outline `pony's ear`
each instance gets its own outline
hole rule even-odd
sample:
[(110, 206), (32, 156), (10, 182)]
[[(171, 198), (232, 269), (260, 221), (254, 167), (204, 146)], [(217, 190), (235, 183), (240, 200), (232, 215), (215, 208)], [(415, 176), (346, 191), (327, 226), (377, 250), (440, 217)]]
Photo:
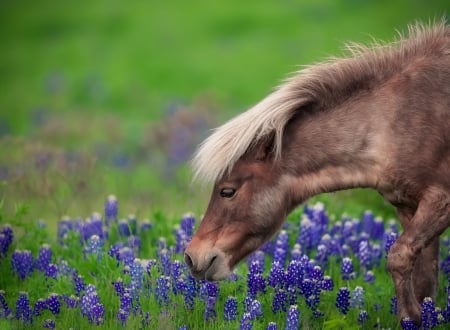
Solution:
[(247, 153), (248, 157), (250, 157), (255, 160), (260, 161), (265, 161), (270, 160), (273, 154), (274, 148), (275, 139), (275, 135), (274, 133), (260, 139), (254, 146), (250, 147), (249, 151)]

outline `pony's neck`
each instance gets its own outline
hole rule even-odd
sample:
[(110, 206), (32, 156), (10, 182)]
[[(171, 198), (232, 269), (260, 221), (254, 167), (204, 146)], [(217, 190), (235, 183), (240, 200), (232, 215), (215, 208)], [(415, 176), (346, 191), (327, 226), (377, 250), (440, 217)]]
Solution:
[(366, 96), (356, 100), (350, 101), (335, 108), (302, 113), (291, 121), (286, 128), (284, 139), (282, 165), (285, 171), (295, 178), (291, 187), (294, 203), (298, 204), (315, 195), (322, 193), (359, 187), (371, 187), (376, 189), (379, 184), (382, 168), (387, 164), (383, 158), (389, 156), (388, 145), (383, 137), (392, 118), (380, 118), (380, 114), (390, 117), (393, 112), (381, 110), (393, 107), (392, 101), (381, 100), (370, 96)]

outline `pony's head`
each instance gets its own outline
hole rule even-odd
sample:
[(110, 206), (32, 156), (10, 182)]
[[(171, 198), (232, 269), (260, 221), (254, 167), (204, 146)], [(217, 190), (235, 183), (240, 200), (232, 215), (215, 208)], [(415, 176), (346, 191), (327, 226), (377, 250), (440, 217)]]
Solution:
[(236, 162), (231, 170), (224, 173), (214, 185), (210, 201), (203, 219), (197, 231), (185, 251), (185, 261), (191, 270), (193, 276), (199, 279), (218, 280), (227, 278), (236, 264), (271, 238), (278, 229), (286, 216), (289, 200), (286, 187), (288, 183), (280, 172), (279, 168), (274, 161), (273, 154), (264, 144), (252, 149)]

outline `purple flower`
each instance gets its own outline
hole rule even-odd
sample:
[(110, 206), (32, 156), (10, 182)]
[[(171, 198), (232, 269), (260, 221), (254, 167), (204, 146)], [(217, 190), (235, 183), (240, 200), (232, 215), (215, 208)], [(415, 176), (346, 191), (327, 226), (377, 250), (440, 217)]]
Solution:
[(300, 312), (297, 306), (298, 305), (293, 305), (289, 307), (289, 309), (287, 317), (286, 325), (285, 329), (288, 330), (295, 330), (299, 329), (300, 323)]
[(342, 261), (341, 268), (341, 275), (343, 280), (351, 280), (355, 278), (355, 274), (354, 272), (352, 259), (348, 257), (344, 257)]
[(47, 309), (47, 303), (45, 299), (39, 298), (36, 302), (34, 306), (33, 313), (36, 317), (37, 316), (41, 315), (44, 310)]
[(332, 278), (329, 276), (324, 276), (320, 286), (321, 289), (327, 291), (332, 291), (334, 287), (334, 284)]
[(240, 321), (240, 325), (239, 329), (242, 330), (249, 330), (253, 329), (253, 320), (252, 316), (249, 312), (245, 312), (247, 313), (244, 313)]
[(435, 303), (433, 302), (432, 298), (429, 297), (425, 297), (421, 305), (422, 307), (421, 317), (422, 315), (422, 325), (423, 329), (430, 329), (438, 325), (438, 314), (436, 311)]
[(109, 195), (106, 200), (104, 208), (106, 225), (108, 225), (112, 223), (112, 222), (116, 222), (118, 217), (118, 202), (116, 196), (112, 195)]
[(55, 315), (60, 313), (61, 305), (59, 294), (53, 293), (47, 298), (46, 302), (47, 306), (51, 313)]
[(17, 273), (20, 279), (23, 280), (33, 272), (33, 266), (34, 264), (33, 257), (30, 250), (16, 250), (13, 254), (11, 260), (11, 264), (13, 272)]
[(131, 232), (129, 224), (127, 220), (125, 219), (120, 219), (118, 223), (118, 231), (120, 236), (127, 237), (131, 235)]
[(77, 307), (79, 300), (79, 298), (73, 295), (69, 295), (71, 296), (64, 296), (64, 300), (66, 304), (67, 307), (72, 309)]
[(130, 275), (131, 279), (130, 284), (130, 288), (131, 292), (134, 297), (139, 295), (139, 291), (141, 290), (144, 278), (144, 270), (140, 259), (136, 258), (130, 267)]
[(42, 272), (45, 272), (48, 265), (51, 263), (52, 253), (50, 246), (47, 244), (43, 244), (40, 249), (38, 257), (36, 261), (36, 269)]
[(43, 328), (50, 329), (52, 330), (56, 328), (56, 325), (54, 320), (50, 319), (47, 319), (44, 321)]
[(345, 315), (348, 312), (350, 304), (350, 290), (346, 287), (341, 287), (338, 292), (336, 299), (336, 306), (341, 313)]
[(27, 293), (22, 291), (23, 292), (19, 292), (19, 297), (17, 301), (16, 302), (16, 319), (21, 320), (25, 323), (32, 323), (32, 311)]
[(227, 321), (233, 321), (236, 319), (237, 315), (237, 307), (238, 307), (236, 298), (232, 296), (228, 296), (228, 297), (224, 305), (224, 320)]
[(93, 306), (92, 307), (90, 313), (90, 319), (89, 317), (90, 322), (96, 325), (99, 325), (103, 323), (104, 319), (105, 310), (103, 304), (99, 303), (97, 303)]
[(394, 315), (397, 315), (397, 298), (398, 297), (395, 296), (391, 297), (390, 304), (390, 313)]
[(299, 287), (302, 282), (303, 278), (303, 274), (304, 272), (302, 263), (298, 260), (292, 260), (289, 264), (287, 268), (287, 272), (285, 276), (286, 284), (295, 287)]
[(271, 287), (275, 288), (276, 287), (283, 287), (285, 283), (284, 284), (285, 280), (284, 270), (279, 261), (274, 261), (270, 270), (269, 276), (268, 279), (268, 283)]
[(413, 320), (408, 317), (405, 318), (401, 320), (401, 325), (403, 330), (419, 330), (420, 328)]
[(84, 290), (86, 286), (83, 275), (73, 274), (72, 279), (74, 284), (75, 294), (80, 297), (80, 293)]
[(272, 312), (275, 313), (279, 311), (281, 311), (285, 312), (287, 309), (287, 295), (285, 290), (278, 288), (275, 289), (275, 294), (272, 303)]
[(193, 234), (195, 222), (195, 218), (193, 214), (192, 213), (188, 213), (182, 216), (180, 225), (181, 229), (185, 232), (187, 240), (190, 241), (191, 238)]
[(262, 307), (261, 303), (257, 300), (255, 299), (251, 301), (248, 312), (250, 312), (250, 313), (254, 319), (258, 317), (259, 317), (263, 316)]
[(217, 318), (217, 314), (215, 308), (215, 306), (217, 298), (215, 296), (211, 296), (207, 298), (205, 308), (205, 317), (204, 315), (205, 321), (213, 320), (216, 320)]
[(125, 288), (123, 280), (120, 278), (116, 279), (118, 280), (112, 282), (114, 289), (116, 294), (120, 297), (122, 296), (125, 290)]
[(166, 306), (169, 302), (169, 295), (168, 297), (170, 286), (170, 277), (162, 275), (157, 278), (157, 279), (155, 291), (156, 300), (160, 306)]
[(118, 311), (117, 316), (118, 319), (122, 325), (123, 326), (125, 326), (126, 323), (129, 315), (129, 311), (123, 310), (121, 307)]
[(269, 322), (267, 327), (266, 330), (278, 330), (277, 324), (274, 322)]
[(374, 275), (373, 271), (369, 270), (366, 273), (365, 271), (364, 277), (364, 281), (369, 283), (373, 283), (375, 279), (375, 275)]
[(360, 308), (364, 307), (364, 289), (360, 286), (358, 286), (352, 291), (351, 296), (351, 301), (350, 303), (351, 307), (356, 308)]
[(368, 312), (365, 310), (361, 310), (358, 315), (358, 322), (361, 324), (365, 324), (369, 319), (370, 318)]
[(0, 318), (8, 318), (8, 316), (12, 314), (12, 312), (10, 308), (9, 308), (5, 298), (5, 292), (4, 290), (0, 290)]
[(97, 235), (93, 235), (87, 239), (87, 246), (85, 247), (84, 252), (87, 254), (97, 255), (99, 258), (103, 245), (102, 239)]
[(5, 224), (3, 228), (1, 229), (0, 234), (0, 257), (6, 255), (8, 249), (12, 242), (14, 237), (12, 228), (9, 224)]
[(258, 273), (254, 273), (250, 272), (251, 273), (248, 273), (247, 283), (248, 291), (249, 295), (254, 298), (259, 292), (264, 293), (265, 293), (266, 287), (265, 279), (264, 279), (262, 274)]
[(56, 279), (58, 272), (58, 266), (54, 264), (48, 264), (45, 270), (45, 275), (47, 278), (51, 278)]
[(386, 257), (388, 254), (390, 249), (397, 239), (398, 237), (398, 233), (396, 232), (389, 232), (385, 234), (385, 239), (384, 237), (385, 243), (385, 247)]
[(358, 254), (359, 260), (361, 265), (367, 269), (371, 269), (372, 265), (372, 253), (370, 245), (368, 241), (364, 240), (359, 243)]

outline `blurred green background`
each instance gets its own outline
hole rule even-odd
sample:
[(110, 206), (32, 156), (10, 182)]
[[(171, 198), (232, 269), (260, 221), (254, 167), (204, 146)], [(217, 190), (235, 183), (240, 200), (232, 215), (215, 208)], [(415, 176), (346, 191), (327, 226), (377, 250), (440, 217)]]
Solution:
[[(343, 43), (347, 41), (370, 43), (373, 39), (391, 41), (414, 20), (428, 21), (438, 19), (449, 12), (449, 0), (374, 0), (236, 1), (177, 0), (161, 1), (3, 1), (0, 5), (0, 195), (5, 212), (14, 212), (23, 202), (31, 208), (30, 220), (44, 219), (53, 222), (65, 214), (85, 217), (95, 210), (102, 211), (103, 202), (109, 193), (117, 194), (123, 213), (135, 213), (139, 218), (150, 217), (157, 209), (175, 217), (187, 211), (202, 213), (210, 192), (191, 184), (191, 174), (186, 163), (197, 145), (208, 133), (209, 129), (258, 102), (289, 73), (304, 65), (322, 60), (328, 56), (342, 54)], [(394, 216), (393, 210), (373, 192), (361, 190), (318, 197), (326, 202), (332, 212), (339, 214), (344, 211), (354, 215), (368, 208), (385, 217)]]

